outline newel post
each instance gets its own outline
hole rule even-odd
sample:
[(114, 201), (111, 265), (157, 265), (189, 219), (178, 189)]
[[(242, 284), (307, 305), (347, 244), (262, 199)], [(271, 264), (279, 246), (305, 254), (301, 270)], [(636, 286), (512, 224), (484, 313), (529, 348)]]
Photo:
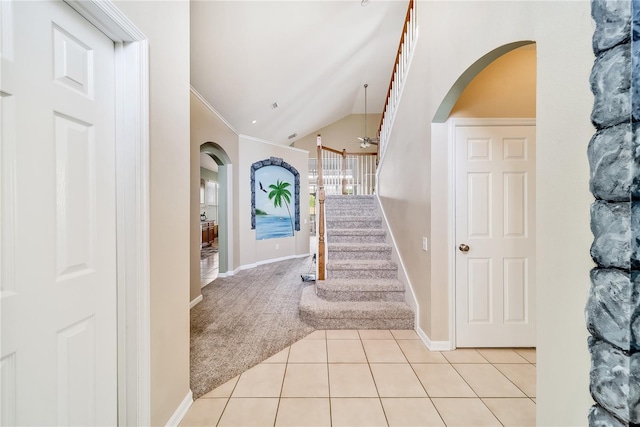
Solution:
[(346, 149), (343, 149), (342, 154), (342, 195), (346, 195), (347, 193), (347, 186), (346, 171), (346, 167), (347, 153)]
[(322, 170), (323, 169), (322, 162), (322, 150), (321, 135), (317, 134), (317, 139), (318, 179), (317, 186), (318, 214), (318, 251), (317, 255), (318, 271), (318, 280), (325, 280), (325, 232), (324, 209), (325, 195)]

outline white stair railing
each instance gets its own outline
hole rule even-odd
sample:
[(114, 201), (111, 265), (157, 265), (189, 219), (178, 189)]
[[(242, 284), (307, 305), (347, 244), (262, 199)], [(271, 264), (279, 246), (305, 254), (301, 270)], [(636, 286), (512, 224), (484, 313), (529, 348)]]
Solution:
[(379, 128), (379, 134), (378, 157), (382, 159), (386, 150), (389, 136), (397, 110), (398, 105), (404, 86), (415, 47), (418, 36), (417, 13), (417, 1), (410, 0), (405, 21), (403, 33), (401, 37), (394, 67), (392, 74)]

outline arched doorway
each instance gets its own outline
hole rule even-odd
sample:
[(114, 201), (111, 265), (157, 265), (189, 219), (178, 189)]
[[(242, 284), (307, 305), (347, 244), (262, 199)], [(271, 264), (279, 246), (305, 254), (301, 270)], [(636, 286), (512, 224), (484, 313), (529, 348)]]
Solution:
[(219, 251), (218, 255), (219, 269), (219, 276), (227, 276), (233, 265), (233, 217), (231, 213), (233, 201), (232, 200), (232, 165), (229, 157), (222, 147), (213, 142), (206, 142), (200, 146), (200, 153), (203, 153), (210, 157), (216, 163), (218, 168), (217, 212), (216, 218), (217, 226), (217, 238)]
[[(535, 175), (536, 49), (533, 41), (518, 41), (501, 46), (482, 56), (463, 72), (447, 93), (433, 118), (432, 131), (433, 143), (441, 147), (438, 151), (448, 166), (442, 169), (442, 179), (449, 182), (447, 198), (441, 200), (450, 207), (444, 212), (436, 212), (431, 222), (449, 223), (449, 238), (446, 246), (449, 260), (450, 342), (456, 346), (527, 347), (535, 346)], [(483, 327), (482, 334), (472, 328)], [(468, 328), (460, 328), (466, 321)], [(526, 331), (515, 331), (520, 326)]]

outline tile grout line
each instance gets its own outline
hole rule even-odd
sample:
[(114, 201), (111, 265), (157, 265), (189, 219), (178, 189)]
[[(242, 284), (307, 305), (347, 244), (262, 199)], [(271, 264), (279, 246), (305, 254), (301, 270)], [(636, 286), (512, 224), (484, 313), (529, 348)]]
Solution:
[[(491, 365), (512, 384), (520, 391), (523, 393), (526, 398), (531, 398), (528, 394), (517, 385), (505, 374), (492, 363)], [(536, 385), (536, 390), (537, 388), (537, 383)], [(520, 364), (523, 365), (527, 365), (525, 364)]]
[[(403, 353), (408, 362), (410, 367), (426, 394), (427, 398), (434, 408), (440, 419), (445, 427), (446, 427), (446, 423), (440, 412), (433, 401), (426, 388), (420, 379), (415, 370), (412, 362), (410, 362), (407, 356), (401, 346), (397, 343), (398, 339), (396, 339), (396, 343)], [(444, 358), (447, 362), (448, 364), (448, 359)], [(428, 348), (427, 351), (432, 352)], [(436, 352), (440, 354), (442, 352)], [(395, 335), (394, 338), (395, 340)]]
[[(476, 391), (467, 381), (461, 373), (457, 370), (453, 364), (450, 364), (453, 368), (474, 393), (487, 410), (489, 411), (500, 424), (504, 426), (504, 425), (500, 420), (496, 414), (487, 406), (482, 397), (480, 397)], [(490, 365), (504, 376), (493, 364), (489, 362)], [(516, 388), (520, 391), (527, 397), (526, 393), (525, 393), (516, 386)], [(515, 386), (508, 378), (507, 379)], [(481, 355), (483, 358), (485, 357)], [(485, 360), (489, 360), (485, 358)]]
[(237, 376), (237, 379), (228, 397), (224, 407), (217, 422), (216, 421), (216, 426), (218, 426), (226, 410), (235, 389), (236, 388), (242, 374), (241, 374)]
[[(376, 393), (378, 394), (378, 399), (379, 403), (384, 415), (387, 426), (389, 426), (389, 422), (384, 406), (382, 402), (382, 398), (380, 394), (376, 380), (371, 367), (371, 363), (367, 354), (366, 350), (362, 341), (362, 337), (360, 336), (361, 340), (360, 338), (361, 345), (365, 354), (365, 357), (367, 361), (367, 365), (369, 369), (374, 385), (376, 389)], [(360, 335), (360, 333), (358, 330), (358, 334)], [(395, 340), (394, 338), (394, 342), (395, 344)]]
[(329, 358), (328, 341), (328, 337), (327, 330), (324, 330), (325, 340), (325, 345), (327, 361), (326, 367), (327, 366), (328, 395), (329, 411), (329, 426), (333, 426), (332, 410), (331, 393), (331, 387), (329, 367)]
[(289, 366), (290, 348), (291, 346), (288, 347), (289, 351), (287, 353), (287, 359), (285, 363), (285, 370), (283, 374), (282, 382), (278, 399), (277, 408), (276, 406), (276, 411), (273, 422), (273, 427), (275, 427), (277, 421), (278, 415), (279, 410), (282, 397), (282, 394), (287, 371)]

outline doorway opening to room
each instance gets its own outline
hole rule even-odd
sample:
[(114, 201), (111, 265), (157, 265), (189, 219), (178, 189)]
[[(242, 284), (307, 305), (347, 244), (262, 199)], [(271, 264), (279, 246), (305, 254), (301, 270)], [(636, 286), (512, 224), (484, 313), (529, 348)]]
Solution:
[(536, 347), (535, 219), (535, 182), (536, 44), (530, 41), (522, 41), (500, 47), (481, 58), (464, 72), (449, 93), (434, 118), (434, 123), (444, 123), (447, 129), (449, 166), (448, 217), (449, 230), (450, 324), (450, 339), (453, 347)]
[(231, 182), (231, 165), (230, 160), (226, 153), (217, 143), (208, 142), (200, 146), (200, 177), (199, 200), (200, 230), (200, 277), (201, 287), (206, 286), (218, 277), (228, 275), (232, 264), (231, 217), (229, 210), (232, 205), (230, 188)]
[(217, 278), (219, 273), (219, 216), (218, 212), (219, 206), (219, 170), (218, 165), (210, 154), (200, 152), (200, 188), (199, 192), (200, 212), (200, 274), (201, 286), (205, 286)]

